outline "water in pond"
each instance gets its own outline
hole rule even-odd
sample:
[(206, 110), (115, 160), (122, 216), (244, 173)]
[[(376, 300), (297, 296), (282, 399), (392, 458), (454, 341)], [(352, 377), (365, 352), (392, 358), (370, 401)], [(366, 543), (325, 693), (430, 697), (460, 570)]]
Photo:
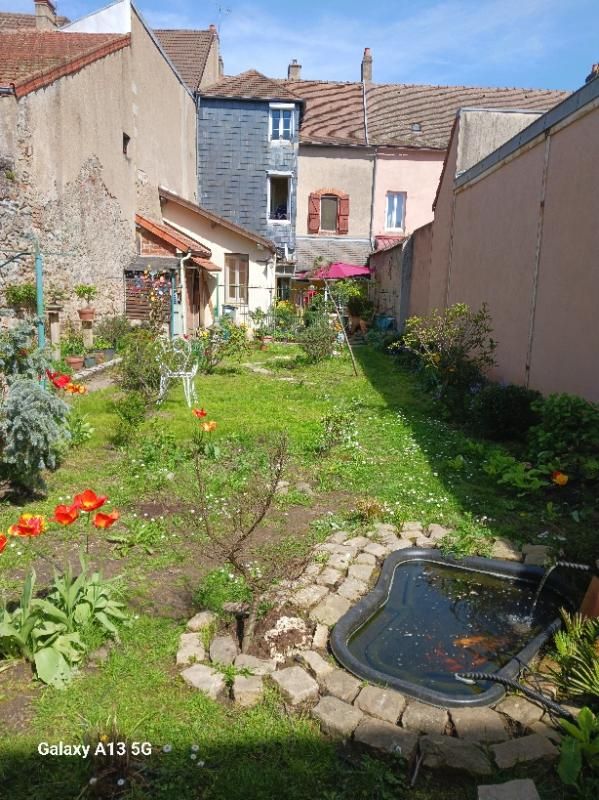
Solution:
[(547, 588), (539, 599), (532, 622), (529, 615), (537, 584), (529, 583), (432, 563), (415, 561), (401, 564), (396, 568), (386, 603), (351, 637), (348, 646), (354, 657), (379, 672), (422, 686), (453, 695), (470, 695), (487, 689), (490, 683), (469, 687), (454, 679), (453, 673), (471, 671), (495, 672), (503, 666), (559, 615), (560, 598)]

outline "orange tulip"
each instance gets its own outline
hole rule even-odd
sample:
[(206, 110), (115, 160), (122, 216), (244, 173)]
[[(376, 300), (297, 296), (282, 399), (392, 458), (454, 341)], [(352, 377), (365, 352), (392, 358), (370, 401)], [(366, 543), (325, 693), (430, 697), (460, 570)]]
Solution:
[(204, 408), (200, 408), (200, 409), (197, 408), (192, 410), (192, 414), (198, 418), (198, 419), (207, 416), (207, 413)]
[(119, 514), (118, 510), (113, 512), (109, 513), (98, 512), (93, 519), (93, 524), (96, 528), (105, 529), (111, 527), (119, 518)]
[(96, 510), (102, 506), (108, 500), (107, 496), (99, 496), (90, 489), (86, 489), (85, 491), (79, 494), (74, 497), (73, 505), (82, 511), (88, 513)]
[(555, 470), (557, 471), (552, 472), (551, 478), (553, 483), (561, 487), (565, 486), (569, 480), (569, 476), (561, 471)]
[(74, 504), (70, 506), (64, 505), (57, 505), (55, 508), (53, 521), (65, 526), (72, 524), (79, 516), (79, 507)]
[(0, 533), (0, 553), (4, 550), (8, 542), (8, 538), (4, 535)]
[(210, 433), (217, 429), (217, 425), (216, 421), (211, 421), (209, 422), (205, 422), (201, 424), (201, 428), (203, 432)]
[(23, 514), (16, 524), (10, 526), (8, 530), (9, 535), (15, 535), (23, 537), (36, 537), (42, 534), (46, 527), (46, 522), (44, 517), (39, 515)]

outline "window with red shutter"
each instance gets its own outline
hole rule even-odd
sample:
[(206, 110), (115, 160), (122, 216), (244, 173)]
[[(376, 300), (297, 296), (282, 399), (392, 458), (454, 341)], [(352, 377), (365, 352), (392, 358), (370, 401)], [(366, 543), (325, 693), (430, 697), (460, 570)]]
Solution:
[(339, 198), (338, 208), (337, 231), (338, 234), (347, 234), (349, 229), (349, 196), (344, 196)]
[(313, 193), (309, 195), (308, 210), (308, 234), (316, 234), (319, 232), (320, 224), (320, 195), (317, 193)]

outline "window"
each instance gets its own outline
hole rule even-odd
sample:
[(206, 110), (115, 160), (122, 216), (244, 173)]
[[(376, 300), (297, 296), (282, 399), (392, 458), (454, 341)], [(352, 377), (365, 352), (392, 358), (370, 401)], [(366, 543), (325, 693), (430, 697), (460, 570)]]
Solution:
[(271, 106), (270, 111), (270, 136), (271, 140), (276, 141), (285, 140), (290, 141), (293, 137), (293, 106), (282, 106)]
[(290, 178), (287, 176), (271, 176), (269, 179), (269, 220), (286, 221), (290, 219), (289, 212)]
[(225, 259), (225, 294), (227, 303), (243, 304), (247, 305), (248, 301), (249, 265), (249, 258), (247, 255), (235, 254), (226, 254)]
[(338, 206), (339, 201), (338, 197), (330, 195), (325, 195), (321, 197), (320, 212), (320, 231), (337, 232)]
[(385, 228), (388, 230), (403, 230), (404, 226), (405, 212), (406, 196), (406, 192), (388, 192), (386, 196), (386, 207)]
[(127, 157), (128, 152), (128, 148), (130, 141), (130, 137), (127, 133), (123, 132), (122, 139), (123, 154)]

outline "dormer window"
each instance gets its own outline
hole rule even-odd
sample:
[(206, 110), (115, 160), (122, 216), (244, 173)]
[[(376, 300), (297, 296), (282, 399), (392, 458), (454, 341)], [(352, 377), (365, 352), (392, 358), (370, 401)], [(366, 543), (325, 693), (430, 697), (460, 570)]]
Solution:
[(294, 133), (294, 108), (293, 104), (270, 104), (270, 141), (292, 141)]

